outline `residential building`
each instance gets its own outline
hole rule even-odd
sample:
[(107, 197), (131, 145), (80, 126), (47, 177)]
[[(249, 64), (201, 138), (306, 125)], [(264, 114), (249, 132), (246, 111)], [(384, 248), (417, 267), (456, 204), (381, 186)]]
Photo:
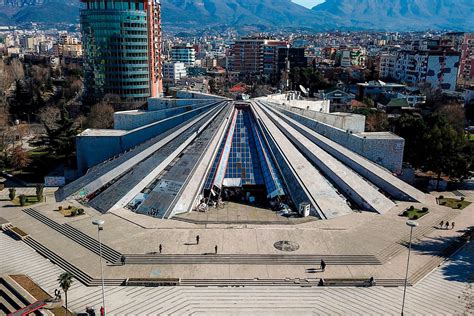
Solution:
[(163, 77), (164, 81), (172, 83), (175, 83), (187, 76), (187, 73), (185, 64), (181, 62), (165, 62), (163, 65)]
[(268, 39), (252, 38), (243, 38), (235, 41), (232, 45), (230, 49), (230, 55), (228, 68), (230, 71), (234, 71), (242, 73), (263, 73), (264, 69), (263, 61), (264, 59), (264, 46), (268, 41)]
[(180, 46), (176, 46), (172, 47), (171, 52), (171, 60), (174, 62), (181, 62), (185, 64), (187, 66), (194, 66), (196, 62), (196, 50), (192, 45), (186, 44), (188, 45)]
[(125, 99), (136, 102), (144, 102), (151, 96), (162, 95), (161, 43), (160, 0), (129, 0), (115, 1), (93, 0), (81, 0), (83, 6), (80, 15), (83, 39), (84, 59), (84, 80), (86, 98), (97, 99), (106, 94), (115, 94)]
[(390, 55), (383, 55), (380, 61), (380, 78), (392, 78), (397, 81), (415, 85), (424, 82), (430, 83), (433, 88), (445, 90), (455, 90), (456, 86), (460, 57), (460, 53), (445, 49), (444, 50), (428, 51), (408, 51), (404, 50), (393, 53)]
[(464, 39), (461, 46), (461, 56), (459, 74), (459, 84), (463, 86), (469, 87), (474, 85), (474, 33), (469, 33), (464, 35)]

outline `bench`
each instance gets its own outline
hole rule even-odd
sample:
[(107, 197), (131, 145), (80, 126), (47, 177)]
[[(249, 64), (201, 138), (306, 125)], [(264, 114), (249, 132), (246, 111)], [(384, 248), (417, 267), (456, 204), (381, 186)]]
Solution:
[(317, 282), (319, 286), (331, 286), (336, 287), (334, 286), (359, 287), (367, 287), (374, 286), (376, 282), (373, 280), (371, 281), (370, 277), (365, 279), (324, 279), (324, 281), (323, 285), (321, 285), (321, 282)]
[(172, 286), (176, 286), (180, 285), (180, 279), (178, 278), (128, 278), (125, 282), (125, 286), (138, 286), (151, 287)]

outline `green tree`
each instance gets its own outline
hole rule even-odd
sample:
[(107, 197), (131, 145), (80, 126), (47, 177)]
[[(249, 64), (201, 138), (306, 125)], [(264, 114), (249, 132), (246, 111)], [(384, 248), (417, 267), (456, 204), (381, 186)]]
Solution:
[(9, 197), (12, 202), (15, 199), (16, 195), (16, 189), (14, 188), (9, 188)]
[(53, 126), (44, 123), (44, 125), (46, 132), (39, 140), (36, 144), (38, 146), (46, 147), (51, 154), (64, 157), (66, 165), (71, 165), (72, 161), (71, 159), (75, 153), (75, 140), (76, 136), (79, 132), (77, 125), (73, 119), (69, 117), (69, 115), (66, 109), (62, 109), (60, 117)]
[(290, 76), (290, 80), (293, 90), (299, 89), (300, 85), (308, 89), (313, 93), (319, 91), (317, 90), (322, 90), (330, 88), (332, 86), (322, 75), (318, 70), (312, 67), (302, 68), (296, 67), (291, 69)]
[(467, 140), (463, 131), (452, 124), (445, 117), (438, 114), (431, 114), (423, 118), (419, 116), (407, 115), (402, 115), (396, 122), (394, 127), (397, 134), (405, 139), (405, 161), (410, 163), (413, 167), (436, 173), (439, 186), (439, 181), (443, 174), (452, 178), (456, 178), (461, 179), (467, 176), (473, 164), (473, 152), (472, 147)]
[(68, 298), (67, 294), (74, 280), (72, 279), (74, 278), (72, 274), (68, 272), (63, 272), (65, 273), (60, 274), (57, 280), (58, 281), (61, 288), (64, 292), (65, 296), (65, 305), (67, 311), (68, 309)]
[(44, 185), (42, 184), (37, 184), (36, 187), (36, 194), (38, 201), (38, 202), (42, 202), (44, 195)]

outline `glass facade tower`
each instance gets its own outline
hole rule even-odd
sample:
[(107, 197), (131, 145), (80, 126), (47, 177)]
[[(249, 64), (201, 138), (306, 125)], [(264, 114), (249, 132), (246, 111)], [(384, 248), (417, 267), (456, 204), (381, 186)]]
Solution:
[(135, 102), (146, 101), (148, 97), (160, 95), (161, 83), (161, 70), (160, 49), (161, 29), (159, 25), (159, 0), (82, 0), (81, 21), (83, 38), (85, 85), (85, 97), (96, 99), (100, 98), (106, 94), (113, 94), (118, 95), (123, 99)]

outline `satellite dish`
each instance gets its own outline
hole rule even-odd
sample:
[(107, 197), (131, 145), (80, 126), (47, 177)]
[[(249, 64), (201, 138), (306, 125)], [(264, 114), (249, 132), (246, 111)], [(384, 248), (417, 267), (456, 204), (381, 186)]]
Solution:
[(306, 88), (304, 86), (300, 85), (299, 87), (301, 91), (305, 94), (308, 94), (308, 92)]

